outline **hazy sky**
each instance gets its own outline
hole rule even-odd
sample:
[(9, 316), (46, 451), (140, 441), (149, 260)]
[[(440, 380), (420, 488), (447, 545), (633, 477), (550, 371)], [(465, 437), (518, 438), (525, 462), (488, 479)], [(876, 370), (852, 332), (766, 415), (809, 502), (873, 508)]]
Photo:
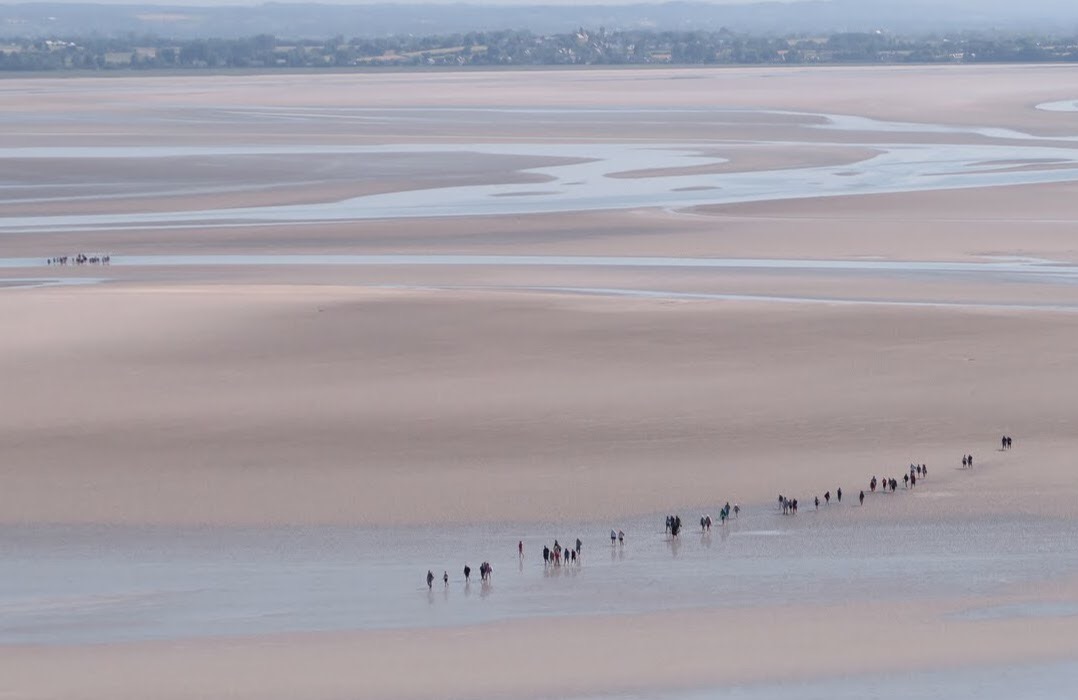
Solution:
[[(405, 5), (428, 4), (527, 5), (547, 5), (554, 4), (577, 5), (602, 5), (657, 4), (671, 0), (276, 0), (283, 4), (304, 4), (302, 3), (355, 5), (368, 4), (398, 4)], [(0, 0), (0, 5), (31, 3), (82, 2), (100, 4), (140, 4), (215, 6), (248, 5), (264, 4), (268, 0)], [(762, 0), (687, 0), (691, 2), (702, 2), (712, 4), (751, 4), (761, 2)], [(803, 0), (763, 0), (773, 2), (798, 2)], [(873, 0), (863, 0), (868, 3)]]

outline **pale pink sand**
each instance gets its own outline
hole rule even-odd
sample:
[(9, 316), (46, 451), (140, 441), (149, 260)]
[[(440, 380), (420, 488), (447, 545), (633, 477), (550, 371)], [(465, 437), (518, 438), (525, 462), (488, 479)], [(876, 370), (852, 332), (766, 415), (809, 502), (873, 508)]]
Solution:
[(798, 680), (900, 669), (907, 672), (966, 664), (1016, 664), (1072, 658), (1074, 639), (1078, 638), (1078, 618), (959, 621), (943, 619), (977, 600), (888, 602), (885, 610), (879, 605), (703, 610), (633, 616), (530, 620), (475, 627), (347, 634), (319, 634), (87, 647), (8, 647), (0, 655), (0, 690), (9, 697), (87, 699), (230, 697), (235, 698), (369, 698), (373, 699), (547, 697), (628, 692), (648, 693), (756, 681)]
[[(963, 301), (1073, 301), (1073, 292), (1050, 285), (740, 273), (719, 278), (670, 271), (203, 269), (114, 270), (32, 274), (104, 275), (118, 282), (91, 288), (0, 290), (0, 364), (5, 400), (0, 406), (0, 521), (12, 523), (405, 523), (612, 517), (698, 503), (702, 493), (730, 493), (745, 504), (829, 482), (854, 484), (923, 461), (932, 469), (929, 486), (875, 514), (921, 522), (991, 513), (1076, 517), (1077, 377), (1075, 316), (1065, 313), (616, 299), (494, 290), (371, 290), (353, 284), (407, 282), (447, 285), (575, 284)], [(966, 663), (1026, 662), (1074, 656), (1075, 617), (964, 621), (945, 617), (986, 600), (925, 598), (872, 607), (713, 610), (607, 618), (524, 620), (486, 627), (53, 648), (7, 647), (0, 650), (0, 698), (351, 698), (544, 697), (847, 674), (880, 668), (949, 668)], [(0, 83), (0, 108), (34, 116), (7, 123), (1, 145), (284, 143), (396, 143), (555, 140), (829, 139), (857, 143), (857, 136), (805, 129), (803, 117), (731, 117), (727, 126), (688, 117), (675, 125), (568, 123), (560, 116), (411, 125), (403, 119), (361, 128), (347, 119), (253, 126), (242, 110), (419, 106), (540, 107), (744, 107), (858, 114), (884, 119), (1018, 128), (1049, 135), (1074, 134), (1074, 115), (1033, 112), (1035, 102), (1078, 97), (1078, 73), (1065, 67), (952, 67), (412, 74), (130, 77), (103, 79), (12, 79)], [(43, 257), (82, 250), (122, 253), (425, 252), (974, 260), (983, 255), (1026, 255), (1076, 261), (1074, 185), (1036, 187), (757, 204), (684, 213), (654, 211), (298, 227), (4, 236), (3, 256)], [(1075, 600), (1073, 580), (1008, 591), (1006, 600)], [(220, 194), (190, 195), (136, 206), (193, 208), (221, 202)], [(93, 109), (94, 123), (52, 126), (38, 115)], [(288, 196), (335, 198), (365, 189), (339, 182)], [(251, 188), (233, 201), (269, 202), (276, 194)], [(994, 451), (1002, 432), (1016, 436), (1013, 453)], [(954, 469), (966, 451), (978, 456), (973, 473)], [(771, 163), (759, 152), (744, 155), (740, 168)], [(221, 116), (220, 104), (239, 106), (240, 115)], [(896, 135), (895, 141), (941, 137)]]
[(813, 485), (824, 472), (847, 483), (865, 481), (871, 473), (923, 460), (942, 472), (966, 452), (987, 453), (1003, 431), (1017, 435), (1025, 451), (1009, 459), (1021, 468), (988, 476), (994, 457), (985, 454), (985, 474), (970, 487), (990, 490), (1007, 483), (1010, 507), (1075, 511), (1069, 454), (1074, 438), (1074, 326), (1071, 315), (710, 302), (681, 303), (482, 292), (409, 292), (309, 286), (132, 286), (13, 291), (0, 295), (1, 314), (21, 330), (6, 341), (0, 360), (12, 400), (2, 408), (7, 454), (1, 465), (0, 519), (22, 521), (177, 522), (400, 522), (601, 517), (660, 510), (669, 503), (694, 503), (703, 487), (762, 501), (794, 486)]

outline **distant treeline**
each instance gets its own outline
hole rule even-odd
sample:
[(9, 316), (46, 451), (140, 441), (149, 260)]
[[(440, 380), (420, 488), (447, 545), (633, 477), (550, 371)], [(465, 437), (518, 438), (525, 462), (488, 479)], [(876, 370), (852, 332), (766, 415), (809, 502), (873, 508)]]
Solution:
[(725, 31), (593, 31), (582, 28), (570, 33), (539, 35), (524, 31), (475, 32), (462, 34), (345, 39), (342, 35), (327, 41), (291, 41), (266, 34), (239, 39), (170, 40), (156, 37), (26, 39), (0, 44), (0, 70), (219, 69), (333, 68), (371, 66), (513, 66), (692, 64), (784, 64), (1018, 62), (1078, 62), (1078, 37), (968, 35), (911, 37), (881, 33), (843, 33), (824, 36), (754, 36)]

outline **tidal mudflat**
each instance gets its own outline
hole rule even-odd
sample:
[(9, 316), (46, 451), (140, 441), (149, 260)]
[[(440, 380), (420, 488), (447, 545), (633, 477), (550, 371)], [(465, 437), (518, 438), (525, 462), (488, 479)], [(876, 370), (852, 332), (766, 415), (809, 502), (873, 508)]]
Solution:
[[(7, 401), (0, 413), (0, 695), (40, 698), (243, 698), (730, 697), (1070, 697), (1078, 635), (1078, 491), (1070, 458), (1078, 447), (1074, 222), (1078, 219), (1078, 73), (1049, 65), (927, 68), (729, 69), (12, 79), (0, 84), (0, 314), (6, 326), (0, 361)], [(854, 498), (872, 476), (900, 476), (914, 462), (932, 470), (915, 488)], [(577, 566), (543, 567), (541, 547), (582, 538)], [(741, 504), (740, 517), (703, 534), (695, 521), (728, 501)], [(687, 528), (676, 541), (662, 530), (663, 514), (682, 514)], [(776, 495), (800, 498), (799, 515), (782, 516)], [(814, 509), (812, 499), (841, 486), (846, 498)], [(492, 581), (477, 580), (481, 561), (494, 565)], [(110, 263), (70, 264), (80, 252)], [(625, 544), (610, 545), (609, 529), (625, 530)]]

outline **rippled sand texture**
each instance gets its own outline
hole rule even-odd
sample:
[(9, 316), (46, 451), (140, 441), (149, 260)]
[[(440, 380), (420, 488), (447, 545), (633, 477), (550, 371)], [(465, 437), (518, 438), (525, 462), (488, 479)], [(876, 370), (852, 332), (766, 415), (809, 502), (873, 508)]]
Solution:
[[(1078, 439), (1078, 246), (1078, 73), (1063, 67), (656, 70), (14, 79), (0, 82), (0, 371), (0, 698), (115, 698), (782, 697), (803, 684), (809, 694), (1009, 698), (1022, 686), (1042, 697), (1068, 697), (1078, 639), (1078, 486), (1072, 474)], [(659, 514), (679, 511), (691, 523), (729, 499), (745, 508), (737, 524), (669, 544)], [(900, 476), (911, 462), (928, 463), (933, 475), (915, 490), (849, 503), (872, 474)], [(585, 564), (574, 572), (545, 573), (535, 553), (554, 537), (585, 539)], [(112, 266), (45, 266), (48, 256), (110, 252)], [(461, 565), (493, 562), (494, 585), (463, 588)], [(804, 504), (841, 485), (848, 498), (817, 513)], [(802, 514), (786, 519), (774, 506), (778, 492), (801, 499)], [(428, 594), (420, 577), (449, 570), (451, 587)], [(627, 530), (624, 549), (606, 542), (610, 526)], [(997, 450), (1002, 433), (1015, 436), (1014, 451)], [(975, 470), (958, 470), (964, 453), (976, 454)], [(908, 669), (906, 684), (878, 681)]]

